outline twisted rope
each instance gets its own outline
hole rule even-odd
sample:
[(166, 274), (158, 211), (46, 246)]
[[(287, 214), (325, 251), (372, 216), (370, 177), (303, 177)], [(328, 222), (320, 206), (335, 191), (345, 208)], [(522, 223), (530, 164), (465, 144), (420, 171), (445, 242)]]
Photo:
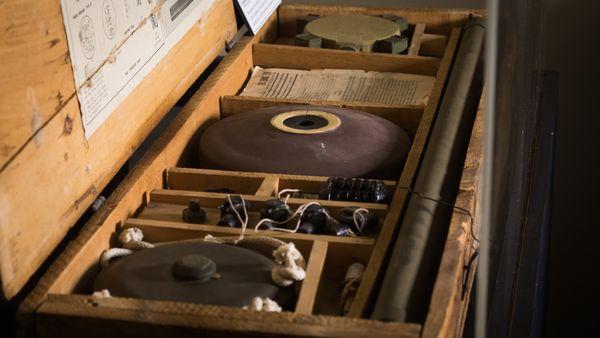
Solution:
[(254, 297), (249, 305), (241, 307), (246, 310), (254, 311), (275, 312), (281, 312), (282, 308), (274, 301), (269, 298), (264, 298), (262, 299), (258, 297)]
[(122, 247), (120, 248), (111, 248), (103, 252), (100, 259), (100, 264), (102, 268), (108, 266), (113, 259), (126, 256), (138, 250), (155, 247), (153, 244), (143, 241), (143, 232), (138, 228), (126, 228), (118, 235), (118, 240)]

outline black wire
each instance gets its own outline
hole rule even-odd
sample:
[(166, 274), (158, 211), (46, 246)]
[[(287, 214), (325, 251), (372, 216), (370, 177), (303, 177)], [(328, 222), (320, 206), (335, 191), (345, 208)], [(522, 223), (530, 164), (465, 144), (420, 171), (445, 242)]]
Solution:
[(470, 220), (469, 232), (471, 237), (473, 240), (471, 247), (473, 253), (470, 258), (468, 262), (463, 262), (463, 271), (464, 271), (462, 284), (461, 297), (463, 301), (466, 295), (469, 279), (468, 277), (471, 272), (473, 264), (478, 257), (479, 253), (478, 247), (475, 246), (475, 243), (479, 244), (480, 242), (479, 238), (475, 235), (474, 230), (474, 218), (471, 212), (465, 208), (459, 207), (452, 203), (426, 196), (419, 192), (413, 190), (409, 187), (400, 186), (397, 188), (406, 190), (409, 194), (413, 194), (418, 196), (423, 199), (428, 200), (444, 205), (451, 207), (459, 212), (468, 216)]
[(399, 186), (398, 189), (403, 189), (407, 191), (411, 194), (414, 194), (418, 196), (423, 199), (429, 200), (437, 203), (451, 207), (456, 210), (468, 216), (470, 220), (470, 235), (475, 243), (480, 243), (479, 238), (475, 235), (474, 230), (474, 218), (471, 212), (468, 210), (451, 203), (438, 199), (426, 196), (419, 192), (413, 190), (409, 187)]

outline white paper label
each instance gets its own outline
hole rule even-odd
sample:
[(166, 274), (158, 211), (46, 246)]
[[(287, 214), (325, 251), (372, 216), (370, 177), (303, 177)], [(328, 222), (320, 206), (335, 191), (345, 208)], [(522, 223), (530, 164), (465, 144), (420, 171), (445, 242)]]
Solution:
[(236, 0), (244, 16), (244, 18), (252, 34), (256, 34), (265, 23), (267, 20), (278, 7), (281, 3), (281, 0)]
[(376, 72), (372, 71), (331, 69), (319, 70), (303, 70), (281, 69), (274, 68), (266, 69), (255, 67), (252, 76), (241, 95), (246, 96), (296, 100), (348, 102), (395, 105), (426, 105), (435, 81), (435, 77), (411, 74)]
[(201, 17), (205, 11), (211, 7), (213, 0), (61, 0), (63, 15), (78, 98), (80, 104), (85, 135), (89, 139), (96, 130), (154, 67)]

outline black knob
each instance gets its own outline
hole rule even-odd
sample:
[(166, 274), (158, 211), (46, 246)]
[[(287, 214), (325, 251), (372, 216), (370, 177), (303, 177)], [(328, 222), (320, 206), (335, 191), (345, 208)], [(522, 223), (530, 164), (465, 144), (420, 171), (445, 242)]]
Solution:
[(321, 233), (325, 232), (327, 222), (327, 218), (326, 211), (322, 206), (313, 204), (307, 207), (302, 215), (301, 220), (304, 223), (310, 223), (313, 227), (313, 233)]
[(315, 233), (315, 227), (312, 223), (306, 222), (304, 222), (300, 224), (300, 225), (297, 232), (300, 233), (311, 234)]
[(216, 271), (216, 263), (207, 257), (202, 255), (193, 254), (191, 255), (186, 255), (178, 259), (172, 266), (172, 272), (175, 277), (189, 281), (207, 281)]
[(330, 224), (327, 230), (330, 235), (338, 236), (343, 237), (347, 237), (352, 236), (352, 230), (348, 226), (341, 224)]
[(282, 200), (278, 199), (272, 199), (265, 202), (265, 207), (260, 211), (262, 220), (266, 218), (279, 222), (283, 222), (287, 220), (291, 214), (289, 209)]
[(245, 217), (244, 206), (247, 211), (252, 207), (248, 201), (244, 200), (239, 196), (230, 196), (231, 202), (226, 198), (223, 204), (218, 207), (221, 212), (221, 216), (224, 216), (226, 214), (235, 214), (235, 211), (237, 211), (243, 219)]
[(220, 220), (217, 224), (219, 226), (231, 227), (232, 228), (237, 227), (241, 227), (241, 223), (239, 221), (236, 215), (232, 214), (225, 214)]
[(358, 235), (362, 234), (360, 233), (367, 234), (371, 233), (379, 226), (379, 219), (377, 215), (371, 213), (359, 212), (356, 216), (356, 220), (361, 227), (360, 231), (358, 227), (354, 220), (354, 213), (359, 207), (352, 206), (354, 207), (348, 207), (341, 209), (338, 215), (338, 221), (342, 224), (349, 227)]
[(188, 204), (188, 208), (184, 209), (182, 213), (182, 219), (186, 222), (190, 223), (199, 224), (204, 222), (206, 217), (206, 213), (200, 206), (200, 200), (196, 199), (190, 199)]
[(193, 211), (197, 211), (200, 210), (200, 200), (198, 199), (190, 199), (188, 204), (188, 208)]

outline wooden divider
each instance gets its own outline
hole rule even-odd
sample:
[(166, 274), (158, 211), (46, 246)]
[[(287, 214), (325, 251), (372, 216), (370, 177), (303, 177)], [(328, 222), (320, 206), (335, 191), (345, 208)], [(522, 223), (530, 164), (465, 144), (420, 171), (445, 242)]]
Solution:
[(443, 35), (432, 34), (424, 33), (422, 37), (421, 46), (419, 54), (423, 56), (442, 56), (446, 48), (447, 41), (447, 37)]
[(419, 53), (424, 33), (426, 25), (423, 23), (417, 23), (414, 28), (414, 29), (411, 40), (410, 46), (407, 53), (408, 55), (415, 56), (419, 55)]
[(266, 68), (313, 69), (355, 69), (368, 71), (393, 72), (435, 76), (439, 67), (441, 58), (432, 57), (401, 55), (395, 55), (379, 53), (364, 53), (351, 51), (330, 49), (318, 49), (293, 46), (270, 44), (256, 44), (253, 49), (254, 59), (254, 65)]
[[(345, 269), (353, 262), (359, 261), (366, 264), (375, 244), (375, 239), (366, 237), (343, 237), (323, 235), (313, 235), (298, 233), (291, 233), (272, 231), (260, 231), (258, 235), (271, 237), (286, 241), (293, 242), (307, 260), (306, 276), (301, 285), (294, 312), (307, 315), (315, 314), (315, 305), (319, 304), (320, 309), (326, 308), (330, 312), (338, 307), (339, 292), (337, 288), (343, 284)], [(180, 222), (172, 222), (150, 219), (130, 218), (124, 226), (126, 228), (135, 227), (142, 230), (146, 240), (157, 245), (186, 241), (202, 241), (205, 236), (209, 234), (216, 237), (234, 237), (240, 235), (242, 229), (203, 224), (191, 224)], [(252, 237), (257, 235), (253, 230), (248, 229), (245, 237)], [(318, 294), (327, 293), (327, 297), (318, 298)], [(322, 280), (327, 275), (327, 282)], [(271, 252), (264, 252), (266, 256)]]
[[(228, 195), (227, 193), (218, 193), (193, 191), (156, 189), (151, 192), (150, 197), (150, 203), (158, 202), (163, 203), (187, 205), (190, 199), (198, 199), (203, 207), (210, 208), (216, 208), (224, 202)], [(388, 209), (387, 205), (383, 204), (346, 201), (318, 200), (321, 205), (336, 214), (340, 209), (349, 206), (356, 206), (367, 209), (381, 217), (385, 217)], [(249, 210), (255, 211), (259, 211), (263, 206), (266, 201), (273, 198), (273, 196), (242, 195), (245, 200), (251, 203)], [(287, 203), (292, 207), (297, 207), (313, 200), (297, 198), (290, 198)]]
[(270, 197), (274, 196), (277, 194), (278, 190), (279, 179), (280, 178), (275, 175), (269, 175), (264, 178), (264, 179), (261, 185), (257, 191), (256, 194), (257, 196)]
[(325, 261), (328, 247), (328, 243), (324, 241), (314, 241), (313, 244), (306, 270), (306, 277), (302, 283), (295, 310), (296, 313), (307, 314), (309, 315), (313, 313), (313, 309), (315, 304), (318, 290), (325, 266)]
[(227, 187), (239, 193), (246, 194), (254, 194), (261, 186), (266, 174), (236, 172), (235, 176), (229, 172), (217, 170), (186, 168), (175, 167), (167, 170), (166, 187), (170, 189), (183, 190), (201, 190), (208, 191)]
[[(241, 196), (250, 204), (247, 210), (249, 225), (244, 234), (248, 236), (262, 235), (293, 242), (308, 260), (305, 279), (301, 286), (294, 312), (302, 314), (339, 314), (339, 289), (343, 284), (345, 270), (354, 262), (359, 261), (366, 265), (375, 246), (377, 234), (357, 237), (344, 237), (283, 232), (266, 230), (255, 231), (252, 226), (260, 220), (259, 210), (264, 207), (264, 202), (277, 196), (278, 190), (292, 188), (318, 192), (328, 177), (259, 173), (251, 173), (217, 170), (181, 168), (172, 168), (167, 171), (166, 186), (171, 189), (155, 189), (150, 193), (148, 203), (135, 217), (127, 220), (125, 227), (138, 227), (144, 232), (147, 241), (160, 243), (185, 240), (201, 240), (206, 235), (231, 237), (240, 235), (242, 229), (217, 226), (221, 214), (217, 207), (226, 201), (227, 193), (202, 191), (207, 189), (240, 188), (247, 192)], [(350, 201), (319, 200), (304, 198), (290, 198), (286, 201), (292, 209), (312, 201), (317, 201), (335, 216), (343, 207), (354, 206), (362, 207), (379, 216), (382, 224), (389, 224), (396, 221), (395, 217), (387, 218), (388, 208), (386, 204), (365, 203)], [(187, 224), (181, 219), (182, 212), (191, 198), (198, 199), (206, 214), (205, 224)], [(396, 186), (396, 181), (385, 181), (386, 186), (391, 189)]]
[[(322, 186), (329, 178), (325, 176), (312, 176), (288, 174), (274, 174), (255, 172), (227, 171), (210, 169), (190, 168), (174, 167), (167, 170), (167, 180), (165, 184), (168, 189), (200, 191), (208, 191), (212, 189), (218, 189), (226, 186), (236, 190), (236, 193), (249, 194), (257, 194), (258, 188), (265, 185), (264, 180), (266, 177), (275, 176), (279, 177), (279, 190), (283, 189), (292, 188), (315, 193), (319, 192)], [(393, 189), (396, 185), (396, 181), (388, 180), (384, 180), (383, 183), (389, 189)]]

